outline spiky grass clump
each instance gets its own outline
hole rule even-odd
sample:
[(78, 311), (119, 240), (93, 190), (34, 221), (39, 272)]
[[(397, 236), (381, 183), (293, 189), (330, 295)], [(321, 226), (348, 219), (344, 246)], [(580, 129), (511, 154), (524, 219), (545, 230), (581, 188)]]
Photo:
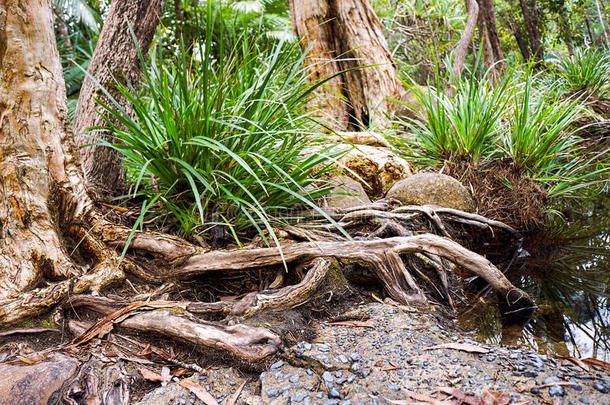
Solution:
[[(423, 167), (444, 167), (451, 174), (481, 188), (475, 192), (481, 211), (501, 220), (512, 217), (514, 225), (528, 227), (539, 223), (538, 213), (549, 197), (575, 197), (594, 186), (607, 185), (609, 167), (600, 162), (599, 153), (593, 156), (583, 150), (574, 125), (584, 108), (582, 97), (558, 99), (542, 85), (540, 78), (527, 70), (508, 72), (501, 82), (492, 87), (483, 79), (462, 80), (456, 87), (452, 96), (436, 89), (427, 93), (415, 86), (410, 86), (419, 102), (424, 120), (412, 120), (403, 123), (414, 136), (405, 138), (397, 145), (411, 160)], [(522, 193), (530, 193), (533, 207), (528, 204), (528, 196)], [(487, 200), (491, 206), (483, 206)]]
[(567, 91), (579, 93), (582, 92), (592, 96), (603, 97), (607, 92), (610, 79), (610, 54), (608, 51), (594, 48), (583, 49), (577, 50), (573, 56), (566, 58), (560, 59), (558, 66), (559, 75)]
[(208, 0), (205, 18), (206, 35), (198, 50), (201, 63), (190, 57), (191, 50), (181, 46), (178, 54), (166, 60), (154, 51), (152, 63), (145, 65), (142, 87), (139, 92), (125, 84), (117, 83), (118, 92), (131, 103), (134, 119), (117, 105), (101, 105), (111, 117), (107, 122), (120, 142), (110, 145), (123, 157), (128, 175), (138, 193), (144, 195), (148, 202), (160, 201), (165, 211), (171, 212), (186, 235), (201, 234), (209, 227), (224, 227), (234, 238), (255, 229), (265, 238), (266, 231), (275, 240), (274, 226), (285, 221), (291, 211), (303, 207), (320, 210), (313, 201), (329, 192), (330, 187), (319, 179), (331, 169), (333, 163), (342, 152), (332, 147), (321, 148), (315, 153), (307, 153), (316, 130), (304, 108), (313, 87), (307, 84), (298, 44), (278, 43), (273, 50), (262, 51), (247, 37), (238, 38), (231, 50), (221, 48), (220, 57), (210, 54), (212, 33), (215, 25), (211, 4)]
[(454, 96), (448, 96), (445, 90), (439, 87), (429, 87), (427, 92), (417, 85), (409, 86), (425, 115), (425, 121), (413, 120), (408, 124), (415, 136), (408, 144), (409, 154), (411, 158), (424, 165), (433, 165), (442, 160), (459, 160), (465, 157), (470, 157), (477, 163), (482, 157), (493, 154), (501, 128), (500, 119), (505, 110), (509, 100), (507, 96), (509, 80), (505, 80), (488, 92), (488, 82), (484, 79), (459, 82)]

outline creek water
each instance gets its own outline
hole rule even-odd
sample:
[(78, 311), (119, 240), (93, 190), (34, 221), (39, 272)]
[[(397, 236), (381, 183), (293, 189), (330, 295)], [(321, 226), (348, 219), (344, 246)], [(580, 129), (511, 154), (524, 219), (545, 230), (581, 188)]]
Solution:
[(610, 363), (610, 195), (606, 193), (591, 200), (583, 201), (560, 207), (562, 212), (567, 213), (563, 219), (556, 218), (546, 223), (546, 231), (530, 235), (526, 238), (525, 248), (530, 254), (522, 259), (506, 274), (513, 282), (535, 297), (538, 309), (532, 318), (523, 325), (508, 324), (494, 305), (489, 305), (485, 296), (477, 296), (473, 307), (461, 314), (459, 318), (460, 327), (471, 332), (478, 340), (488, 343), (499, 343), (511, 346), (526, 346), (551, 355), (570, 356), (581, 358), (593, 357)]

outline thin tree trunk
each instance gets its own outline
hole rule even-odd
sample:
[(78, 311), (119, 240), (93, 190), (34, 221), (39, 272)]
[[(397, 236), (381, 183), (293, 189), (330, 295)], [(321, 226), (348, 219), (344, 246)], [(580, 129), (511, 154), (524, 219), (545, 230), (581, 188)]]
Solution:
[[(138, 45), (143, 54), (147, 53), (152, 41), (162, 8), (163, 0), (144, 0), (140, 1), (116, 0), (111, 3), (110, 9), (102, 30), (93, 56), (88, 68), (88, 73), (92, 76), (103, 86), (111, 92), (116, 80), (127, 81), (136, 86), (141, 72), (141, 68), (137, 49), (131, 35), (130, 24), (138, 41)], [(120, 162), (111, 149), (101, 146), (91, 146), (80, 148), (81, 161), (86, 177), (91, 183), (108, 194), (119, 194), (125, 190), (123, 170)], [(77, 134), (85, 133), (89, 128), (106, 125), (103, 119), (96, 111), (96, 97), (107, 103), (108, 102), (92, 79), (88, 75), (82, 85), (75, 116), (74, 129)], [(82, 146), (98, 142), (88, 136), (78, 136), (76, 140), (77, 146)], [(109, 134), (97, 132), (95, 136), (109, 140)], [(119, 100), (129, 112), (129, 105), (119, 96)]]
[(459, 79), (464, 66), (465, 61), (468, 49), (471, 43), (475, 28), (478, 20), (479, 7), (476, 0), (466, 0), (468, 16), (465, 28), (456, 46), (453, 65), (453, 73), (456, 79)]
[(520, 0), (521, 9), (522, 11), (529, 40), (531, 50), (531, 54), (536, 62), (539, 63), (543, 61), (543, 48), (540, 36), (538, 12), (536, 6), (535, 0), (530, 0), (530, 7), (525, 0)]
[(493, 53), (494, 69), (499, 75), (505, 68), (505, 59), (500, 40), (497, 26), (494, 2), (493, 0), (480, 0), (480, 12), (484, 21), (486, 30), (486, 34), (489, 41), (489, 45)]
[(584, 19), (586, 24), (588, 35), (591, 45), (592, 45), (595, 43), (590, 24), (589, 20), (585, 12)]
[(610, 43), (608, 37), (608, 35), (606, 31), (606, 27), (604, 21), (600, 8), (599, 0), (595, 0), (596, 8), (597, 13), (600, 24), (605, 42), (606, 47), (610, 47)]
[(386, 127), (389, 123), (384, 114), (392, 114), (397, 108), (397, 104), (388, 99), (402, 99), (404, 90), (396, 74), (394, 62), (385, 39), (380, 21), (367, 0), (291, 0), (291, 10), (297, 35), (303, 39), (304, 48), (311, 47), (306, 59), (314, 81), (326, 78), (343, 71), (348, 70), (338, 77), (328, 82), (319, 93), (319, 99), (315, 101), (324, 118), (330, 118), (338, 130), (352, 129), (361, 130), (372, 124), (378, 127)]
[(508, 10), (509, 17), (505, 17), (505, 22), (509, 27), (514, 36), (521, 54), (525, 62), (529, 61), (531, 56), (530, 54), (528, 45), (522, 33), (521, 28), (517, 23), (513, 14), (511, 10)]
[(560, 23), (560, 28), (570, 56), (574, 56), (574, 48), (572, 31), (570, 21), (568, 17), (565, 2), (561, 7), (559, 11)]

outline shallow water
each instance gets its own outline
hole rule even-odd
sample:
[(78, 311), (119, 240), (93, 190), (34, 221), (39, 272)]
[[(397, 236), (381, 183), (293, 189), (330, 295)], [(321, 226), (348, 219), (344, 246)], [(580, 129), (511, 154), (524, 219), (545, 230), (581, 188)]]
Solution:
[(483, 342), (525, 346), (550, 354), (562, 356), (591, 357), (610, 362), (610, 197), (606, 194), (592, 201), (580, 202), (568, 208), (569, 215), (563, 220), (556, 219), (549, 222), (547, 232), (529, 236), (525, 246), (531, 256), (523, 258), (507, 274), (512, 281), (534, 297), (539, 307), (531, 320), (524, 325), (511, 325), (506, 323), (496, 308), (488, 303), (487, 296), (477, 297), (474, 306), (460, 315), (459, 323), (462, 328), (470, 331)]

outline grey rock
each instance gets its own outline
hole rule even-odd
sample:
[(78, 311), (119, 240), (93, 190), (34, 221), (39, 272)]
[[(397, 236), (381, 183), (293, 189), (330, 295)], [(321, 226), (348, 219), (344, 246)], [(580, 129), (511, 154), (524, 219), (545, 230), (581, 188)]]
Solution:
[(432, 173), (418, 173), (407, 178), (396, 182), (386, 194), (386, 198), (392, 198), (400, 200), (404, 205), (423, 205), (430, 204), (470, 212), (474, 212), (474, 204), (471, 196), (467, 189), (457, 180), (447, 175)]

